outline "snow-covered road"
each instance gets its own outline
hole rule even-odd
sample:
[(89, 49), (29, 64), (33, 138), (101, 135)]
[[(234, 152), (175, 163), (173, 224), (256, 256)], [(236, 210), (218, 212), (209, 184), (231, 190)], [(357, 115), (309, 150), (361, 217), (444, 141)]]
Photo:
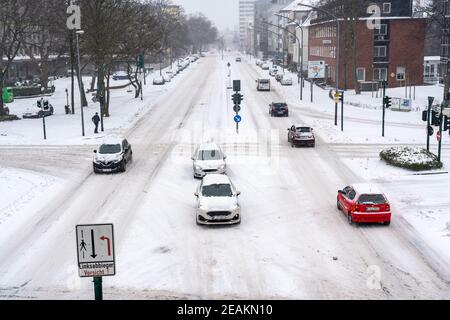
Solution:
[[(76, 264), (75, 225), (89, 223), (114, 223), (117, 263), (117, 276), (104, 279), (104, 297), (115, 299), (175, 298), (328, 299), (418, 299), (450, 298), (450, 271), (448, 262), (425, 243), (405, 219), (395, 216), (392, 226), (349, 226), (345, 218), (336, 208), (336, 191), (346, 185), (364, 179), (351, 170), (327, 141), (319, 138), (315, 149), (291, 149), (286, 142), (287, 130), (294, 122), (303, 123), (302, 110), (292, 110), (289, 118), (274, 119), (268, 116), (268, 104), (275, 100), (284, 100), (275, 90), (269, 93), (255, 92), (256, 70), (246, 63), (232, 65), (232, 79), (241, 79), (245, 97), (239, 137), (235, 133), (230, 94), (226, 89), (227, 62), (215, 57), (203, 58), (170, 92), (157, 99), (155, 106), (130, 129), (127, 136), (133, 147), (134, 161), (125, 174), (112, 175), (92, 175), (90, 159), (92, 151), (85, 147), (23, 148), (5, 148), (0, 164), (45, 172), (67, 181), (64, 187), (43, 207), (26, 215), (26, 219), (0, 224), (0, 298), (89, 299), (93, 296), (92, 281), (78, 278)], [(199, 182), (193, 179), (190, 157), (195, 144), (212, 139), (223, 146), (228, 156), (229, 176), (241, 192), (242, 224), (236, 227), (201, 228), (195, 224), (195, 188)]]

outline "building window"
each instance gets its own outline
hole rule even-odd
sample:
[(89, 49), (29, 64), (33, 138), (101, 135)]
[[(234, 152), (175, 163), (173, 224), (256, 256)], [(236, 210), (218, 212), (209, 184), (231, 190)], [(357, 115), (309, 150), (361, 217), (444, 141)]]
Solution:
[(383, 3), (383, 13), (388, 14), (392, 13), (391, 12), (391, 3)]
[(387, 53), (387, 47), (385, 46), (375, 46), (374, 49), (374, 57), (386, 57)]
[(397, 67), (396, 77), (397, 81), (404, 81), (405, 79), (406, 68), (404, 67)]
[(374, 68), (374, 73), (373, 80), (376, 81), (387, 81), (387, 68)]
[(380, 27), (380, 29), (376, 28), (374, 31), (374, 34), (377, 35), (387, 35), (387, 24), (381, 24)]
[(356, 71), (357, 81), (365, 81), (365, 70), (366, 72), (365, 68), (357, 68)]

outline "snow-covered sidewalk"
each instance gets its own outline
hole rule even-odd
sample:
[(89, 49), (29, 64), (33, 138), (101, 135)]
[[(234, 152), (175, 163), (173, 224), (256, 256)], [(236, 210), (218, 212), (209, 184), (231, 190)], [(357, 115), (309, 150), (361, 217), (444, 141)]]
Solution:
[[(144, 88), (143, 95), (143, 100), (134, 98), (135, 93), (133, 87), (111, 90), (110, 118), (104, 118), (104, 125), (105, 131), (94, 135), (94, 126), (91, 120), (95, 113), (99, 111), (99, 103), (92, 102), (92, 94), (86, 94), (89, 106), (84, 108), (85, 137), (82, 137), (82, 130), (78, 86), (75, 86), (75, 115), (66, 115), (64, 107), (67, 103), (66, 89), (70, 90), (70, 78), (59, 79), (54, 82), (56, 90), (52, 97), (45, 97), (54, 108), (54, 115), (46, 118), (47, 141), (43, 136), (43, 119), (23, 119), (19, 121), (7, 122), (0, 122), (0, 145), (75, 145), (98, 144), (107, 134), (119, 135), (124, 133), (155, 105), (156, 100), (172, 90), (192, 69), (197, 67), (201, 60), (199, 60), (173, 78), (171, 82), (161, 86), (153, 85), (153, 78), (159, 76), (159, 71), (155, 71), (147, 76), (147, 84)], [(28, 99), (17, 99), (12, 103), (8, 105), (11, 113), (22, 117), (22, 114), (36, 102), (39, 98), (30, 98)], [(111, 86), (120, 86), (128, 83), (128, 81), (111, 81)], [(83, 78), (85, 89), (89, 87), (91, 77)]]

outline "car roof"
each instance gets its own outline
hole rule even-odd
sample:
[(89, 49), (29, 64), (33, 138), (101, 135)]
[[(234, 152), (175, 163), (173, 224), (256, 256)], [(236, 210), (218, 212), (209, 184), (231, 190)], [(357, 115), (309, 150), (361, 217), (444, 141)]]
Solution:
[(220, 150), (219, 146), (215, 143), (204, 143), (199, 145), (198, 150)]
[(352, 187), (357, 193), (362, 194), (383, 194), (379, 188), (376, 185), (367, 183), (356, 183), (358, 184), (353, 184)]
[(227, 175), (219, 174), (207, 174), (203, 179), (203, 185), (223, 184), (230, 184), (231, 182), (228, 176)]

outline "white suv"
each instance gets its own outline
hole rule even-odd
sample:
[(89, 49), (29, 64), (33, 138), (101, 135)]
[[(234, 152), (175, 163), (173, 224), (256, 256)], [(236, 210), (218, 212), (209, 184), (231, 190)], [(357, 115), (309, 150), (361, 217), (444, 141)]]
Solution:
[(226, 157), (218, 146), (217, 144), (212, 143), (210, 144), (204, 144), (200, 145), (192, 157), (193, 162), (194, 178), (202, 178), (208, 174), (214, 173), (221, 174), (226, 174)]

